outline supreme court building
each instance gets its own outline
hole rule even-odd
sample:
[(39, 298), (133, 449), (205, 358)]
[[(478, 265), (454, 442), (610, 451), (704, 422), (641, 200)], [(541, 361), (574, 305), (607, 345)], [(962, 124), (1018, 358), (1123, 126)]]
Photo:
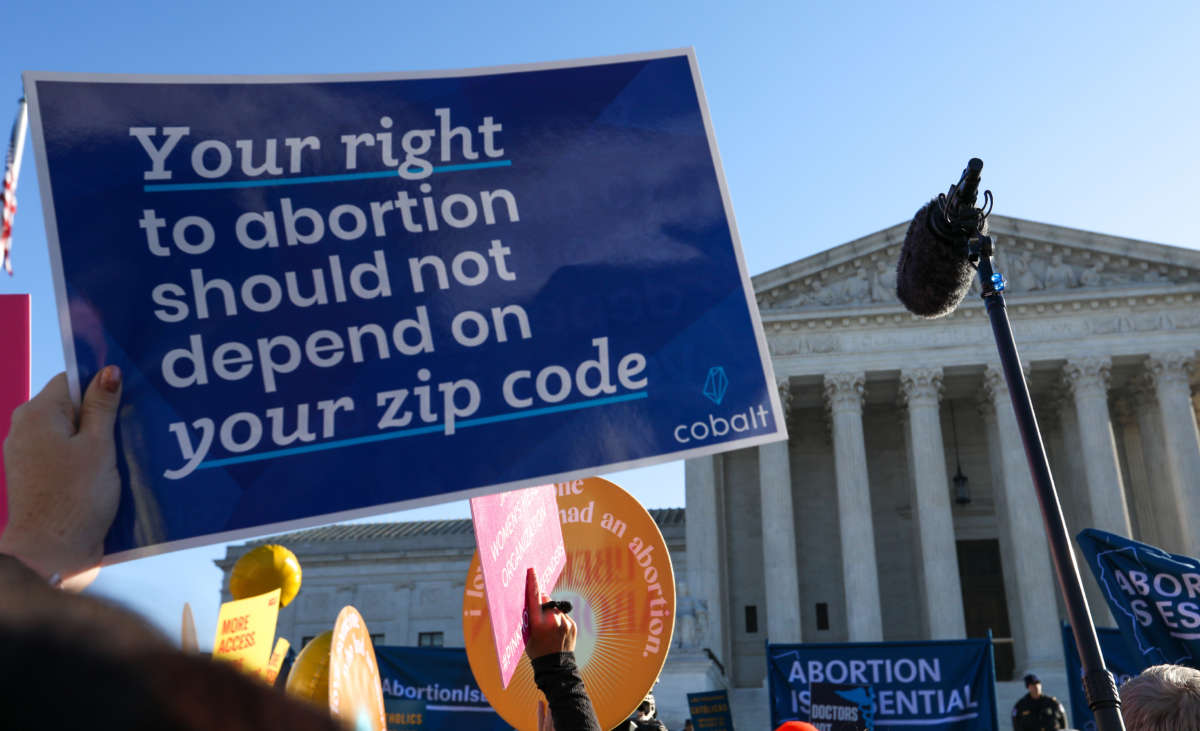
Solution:
[[(686, 693), (728, 687), (738, 728), (767, 728), (765, 643), (940, 639), (994, 634), (997, 651), (1001, 716), (1023, 692), (1020, 675), (1037, 671), (1050, 694), (1067, 697), (1059, 626), (1063, 614), (1036, 499), (991, 331), (976, 288), (950, 317), (924, 321), (906, 312), (895, 298), (895, 267), (907, 222), (756, 276), (753, 281), (788, 423), (789, 441), (686, 462), (686, 511), (653, 511), (673, 555), (679, 593), (675, 640), (656, 695), (667, 726), (677, 730), (686, 714)], [(1151, 543), (1173, 552), (1200, 555), (1200, 456), (1194, 392), (1200, 380), (1200, 252), (993, 215), (989, 225), (998, 250), (995, 267), (1007, 277), (1009, 313), (1070, 533), (1094, 526)], [(277, 539), (295, 550), (305, 570), (305, 586), (279, 632), (295, 643), (328, 628), (341, 605), (355, 603), (384, 644), (461, 643), (461, 597), (473, 543), (469, 521), (320, 528)], [(1113, 624), (1085, 564), (1081, 566), (1094, 617), (1101, 626)], [(249, 546), (237, 546), (219, 563), (226, 572)]]
[[(925, 321), (908, 314), (895, 299), (895, 267), (907, 222), (759, 275), (753, 281), (789, 427), (790, 441), (687, 462), (687, 571), (694, 596), (709, 604), (708, 643), (725, 662), (730, 685), (749, 703), (765, 677), (764, 637), (773, 642), (826, 642), (963, 638), (994, 633), (1000, 681), (1000, 714), (1025, 691), (1018, 681), (1025, 672), (1038, 672), (1050, 693), (1065, 699), (1059, 596), (1033, 486), (994, 340), (976, 285), (952, 317)], [(1200, 555), (1200, 443), (1197, 436), (1194, 363), (1200, 344), (1200, 252), (993, 215), (989, 225), (998, 250), (995, 268), (1007, 277), (1009, 314), (1070, 533), (1089, 526), (1144, 540), (1173, 552)], [(1087, 575), (1088, 598), (1098, 625), (1113, 625), (1097, 586)]]

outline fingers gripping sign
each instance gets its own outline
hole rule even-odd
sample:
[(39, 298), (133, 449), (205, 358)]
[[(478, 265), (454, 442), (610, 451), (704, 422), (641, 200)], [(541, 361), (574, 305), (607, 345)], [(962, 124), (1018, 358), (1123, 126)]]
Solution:
[(543, 605), (550, 602), (549, 595), (541, 591), (536, 573), (533, 568), (528, 568), (526, 580), (526, 597), (524, 615), (524, 621), (526, 629), (526, 653), (532, 659), (553, 653), (574, 652), (577, 633), (576, 623), (566, 614), (555, 608), (544, 609)]
[(116, 366), (107, 366), (95, 376), (85, 392), (78, 410), (71, 401), (65, 373), (57, 375), (41, 392), (14, 412), (10, 434), (4, 445), (10, 520), (0, 539), (0, 552), (15, 556), (47, 578), (56, 575), (63, 579), (90, 572), (101, 560), (104, 537), (115, 516), (119, 499), (119, 486), (114, 439), (114, 426), (121, 395), (121, 372)]

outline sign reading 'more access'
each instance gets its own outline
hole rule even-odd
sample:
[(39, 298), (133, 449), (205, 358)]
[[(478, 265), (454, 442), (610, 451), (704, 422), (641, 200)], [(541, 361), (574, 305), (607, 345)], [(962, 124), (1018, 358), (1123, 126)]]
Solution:
[(673, 51), (594, 60), (455, 72), (306, 77), (188, 77), (26, 73), (66, 359), (74, 394), (107, 362), (122, 366), (127, 383), (118, 426), (124, 493), (106, 553), (123, 557), (426, 503), (764, 443), (785, 437), (777, 395), (692, 52)]

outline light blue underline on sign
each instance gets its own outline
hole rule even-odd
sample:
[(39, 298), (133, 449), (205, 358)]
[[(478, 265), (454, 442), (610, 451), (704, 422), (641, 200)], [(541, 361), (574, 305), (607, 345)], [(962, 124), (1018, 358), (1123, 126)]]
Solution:
[[(213, 182), (145, 185), (144, 192), (162, 192), (231, 189), (340, 182), (356, 180), (377, 179), (392, 177), (396, 179), (400, 177), (396, 170), (289, 178), (279, 178), (245, 181), (217, 181)], [(511, 166), (511, 160), (494, 161), (438, 166), (433, 167), (432, 173), (444, 173)]]
[[(444, 431), (442, 423), (372, 435), (253, 454), (206, 461), (198, 465), (196, 469), (215, 468), (300, 454), (352, 446)], [(456, 430), (496, 423), (531, 418), (544, 415), (597, 407), (647, 398), (649, 393), (639, 392), (566, 404), (459, 421), (454, 422)]]

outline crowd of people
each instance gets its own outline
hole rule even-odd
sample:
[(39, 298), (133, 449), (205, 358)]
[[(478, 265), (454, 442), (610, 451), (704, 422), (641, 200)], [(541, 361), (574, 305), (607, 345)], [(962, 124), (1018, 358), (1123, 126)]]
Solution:
[[(15, 411), (4, 451), (9, 519), (0, 539), (0, 724), (7, 728), (184, 729), (342, 729), (328, 713), (279, 692), (226, 665), (175, 649), (169, 640), (140, 617), (112, 603), (78, 594), (96, 576), (103, 553), (103, 540), (116, 514), (120, 488), (113, 431), (122, 388), (121, 372), (108, 365), (89, 384), (77, 409), (70, 400), (65, 373), (54, 378), (33, 398)], [(549, 601), (530, 568), (525, 586), (529, 628), (526, 650), (532, 663), (536, 683), (546, 699), (539, 715), (541, 731), (602, 731), (574, 658), (577, 628), (571, 617)], [(1122, 711), (1128, 731), (1200, 731), (1200, 671), (1184, 666), (1158, 665), (1127, 681), (1121, 688)], [(1065, 714), (1057, 700), (1044, 694), (1037, 675), (1025, 676), (1028, 693), (1013, 710), (1013, 731), (1067, 728)], [(649, 697), (623, 726), (621, 731), (666, 731)]]

